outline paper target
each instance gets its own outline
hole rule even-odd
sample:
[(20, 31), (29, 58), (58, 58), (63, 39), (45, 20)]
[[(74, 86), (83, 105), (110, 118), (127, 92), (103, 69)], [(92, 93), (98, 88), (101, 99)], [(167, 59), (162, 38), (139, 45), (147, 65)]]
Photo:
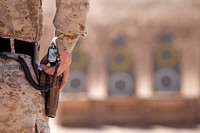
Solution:
[(155, 54), (155, 61), (156, 65), (158, 65), (160, 67), (171, 67), (175, 66), (178, 62), (178, 53), (172, 46), (168, 45), (164, 44), (166, 45), (162, 44), (164, 45), (160, 45), (156, 51)]
[(128, 73), (122, 72), (115, 72), (117, 73), (113, 73), (110, 77), (109, 82), (109, 91), (110, 95), (114, 96), (114, 95), (118, 96), (120, 95), (127, 96), (131, 96), (129, 95), (133, 94), (134, 90), (134, 84), (133, 79)]
[(131, 56), (126, 49), (122, 46), (117, 46), (119, 47), (114, 47), (114, 48), (111, 52), (109, 58), (109, 64), (108, 64), (110, 69), (114, 72), (117, 71), (127, 71), (131, 66)]
[(88, 63), (88, 59), (87, 55), (79, 50), (79, 48), (77, 48), (73, 50), (72, 55), (72, 61), (71, 68), (74, 69), (81, 69), (85, 67)]
[(176, 90), (179, 88), (179, 76), (177, 72), (173, 69), (169, 68), (163, 68), (161, 69), (160, 69), (156, 71), (154, 77), (155, 75), (154, 79), (155, 77), (154, 81), (155, 79), (155, 86), (156, 90), (161, 90), (165, 91)]
[(72, 93), (85, 92), (86, 90), (86, 77), (85, 73), (79, 70), (72, 70), (69, 75), (69, 78), (67, 84), (64, 89), (63, 92), (74, 92)]

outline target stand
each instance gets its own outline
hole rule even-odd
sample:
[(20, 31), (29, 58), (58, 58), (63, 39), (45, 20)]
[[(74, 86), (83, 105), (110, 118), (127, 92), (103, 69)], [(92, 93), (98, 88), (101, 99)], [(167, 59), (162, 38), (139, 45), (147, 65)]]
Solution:
[(134, 95), (135, 89), (134, 79), (132, 69), (133, 71), (132, 57), (130, 51), (128, 51), (128, 49), (124, 44), (124, 39), (119, 37), (115, 40), (114, 41), (112, 49), (109, 54), (108, 57), (107, 63), (108, 79), (108, 96), (111, 97), (130, 97)]
[(180, 86), (179, 61), (179, 54), (177, 50), (171, 45), (171, 34), (165, 34), (163, 33), (160, 38), (161, 42), (156, 48), (154, 52), (154, 58), (153, 56), (154, 62), (154, 85), (155, 91), (166, 92), (175, 92), (179, 90)]
[(128, 48), (126, 47), (124, 38), (120, 37), (114, 39), (112, 47), (107, 57), (107, 69), (108, 81), (107, 88), (108, 96), (103, 102), (102, 100), (101, 111), (103, 112), (98, 111), (98, 114), (105, 114), (100, 118), (98, 119), (102, 119), (103, 123), (108, 124), (132, 124), (140, 121), (140, 115), (138, 115), (139, 111), (139, 101), (135, 96), (135, 83), (134, 79), (133, 66), (132, 55)]
[(86, 95), (87, 91), (87, 72), (89, 61), (89, 59), (86, 53), (83, 52), (80, 47), (80, 43), (78, 43), (75, 47), (72, 53), (72, 62), (69, 73), (68, 81), (64, 89), (63, 88), (63, 93), (67, 94), (76, 95), (85, 93)]

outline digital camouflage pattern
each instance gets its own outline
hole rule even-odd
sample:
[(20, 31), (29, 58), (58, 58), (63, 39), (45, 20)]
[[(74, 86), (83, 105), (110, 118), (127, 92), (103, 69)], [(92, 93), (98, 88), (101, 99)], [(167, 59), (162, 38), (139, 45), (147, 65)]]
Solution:
[[(12, 37), (16, 39), (21, 40), (32, 42), (37, 42), (40, 40), (42, 33), (42, 25), (43, 21), (42, 10), (42, 0), (0, 0), (0, 37), (5, 37), (9, 38)], [(86, 35), (86, 17), (89, 7), (89, 0), (56, 0), (56, 12), (54, 20), (55, 32), (55, 36), (58, 37), (58, 42), (59, 48), (69, 52), (71, 52), (79, 37)]]
[[(44, 100), (42, 96), (41, 95), (40, 91), (35, 90), (28, 82), (26, 79), (25, 75), (21, 66), (18, 62), (12, 59), (4, 59), (0, 58), (0, 133), (49, 133), (50, 131), (48, 123), (48, 118), (45, 114), (44, 104)], [(21, 55), (25, 60), (29, 66), (29, 68), (34, 78), (36, 78), (33, 70), (31, 64), (31, 59), (29, 56)]]
[[(39, 91), (35, 90), (28, 82), (25, 77), (24, 73), (19, 63), (13, 60), (9, 59), (0, 59), (0, 133), (49, 133), (50, 131), (48, 123), (48, 119), (45, 114), (44, 109), (44, 101)], [(5, 38), (11, 38), (36, 43), (40, 40), (42, 33), (43, 14), (42, 11), (42, 0), (0, 0), (0, 37)], [(56, 0), (56, 12), (55, 17), (53, 22), (55, 27), (55, 36), (58, 37), (57, 43), (59, 48), (68, 52), (71, 52), (79, 37), (86, 35), (86, 17), (89, 7), (89, 0)], [(22, 55), (31, 69), (33, 76), (34, 74), (31, 64), (31, 60), (29, 56)], [(1, 47), (1, 41), (0, 44)]]

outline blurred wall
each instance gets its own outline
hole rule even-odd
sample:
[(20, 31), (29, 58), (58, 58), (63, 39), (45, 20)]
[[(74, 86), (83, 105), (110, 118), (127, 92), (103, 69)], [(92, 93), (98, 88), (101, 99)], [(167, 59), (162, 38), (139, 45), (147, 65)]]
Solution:
[[(151, 95), (153, 89), (152, 72), (153, 67), (152, 60), (152, 52), (159, 43), (161, 34), (166, 32), (170, 33), (172, 39), (170, 43), (179, 51), (181, 56), (180, 60), (181, 72), (181, 92), (184, 96), (199, 97), (199, 51), (200, 51), (199, 38), (200, 31), (199, 26), (200, 17), (199, 14), (199, 1), (174, 1), (170, 0), (162, 1), (151, 1), (147, 0), (125, 1), (112, 0), (110, 1), (93, 1), (93, 7), (90, 13), (89, 24), (89, 36), (87, 39), (92, 41), (91, 45), (87, 48), (94, 53), (101, 50), (101, 56), (106, 56), (111, 49), (112, 41), (119, 36), (122, 36), (125, 40), (127, 46), (131, 51), (135, 61), (135, 72), (137, 79), (136, 88), (139, 88), (136, 93), (141, 96), (147, 97)], [(105, 57), (101, 60), (100, 64), (105, 64)], [(96, 55), (95, 62), (97, 58), (103, 58)], [(97, 62), (91, 65), (99, 64)], [(97, 69), (94, 73), (98, 73)]]

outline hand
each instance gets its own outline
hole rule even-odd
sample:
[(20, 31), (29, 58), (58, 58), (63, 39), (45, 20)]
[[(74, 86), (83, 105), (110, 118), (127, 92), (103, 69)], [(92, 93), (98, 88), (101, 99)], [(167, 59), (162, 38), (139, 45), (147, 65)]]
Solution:
[[(60, 58), (61, 62), (60, 60), (60, 67), (59, 65), (57, 76), (61, 76), (59, 75), (63, 74), (61, 85), (60, 84), (60, 89), (63, 89), (67, 81), (69, 74), (69, 69), (71, 62), (71, 53), (68, 53), (62, 50), (59, 50)], [(48, 74), (51, 75), (53, 75), (55, 71), (55, 65), (54, 67), (46, 65), (48, 64), (48, 59), (46, 54), (41, 61), (41, 65), (40, 66), (43, 70), (44, 71)]]

